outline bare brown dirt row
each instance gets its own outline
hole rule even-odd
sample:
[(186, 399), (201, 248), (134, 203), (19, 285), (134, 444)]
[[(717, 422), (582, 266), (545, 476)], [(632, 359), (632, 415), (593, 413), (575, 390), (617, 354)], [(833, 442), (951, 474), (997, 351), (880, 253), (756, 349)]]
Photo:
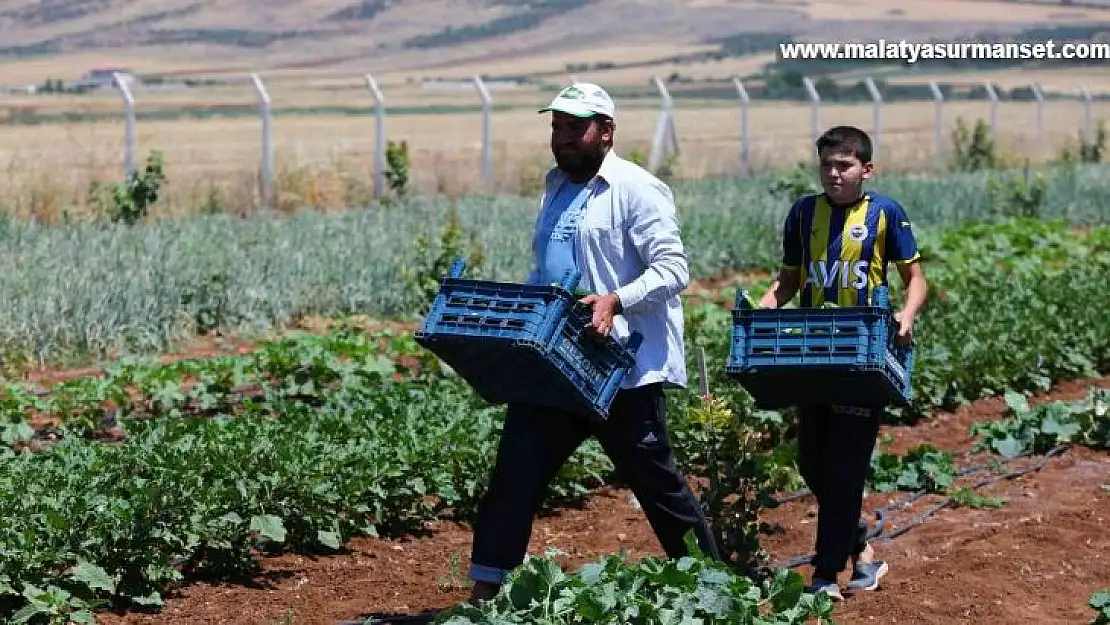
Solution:
[[(1091, 617), (1085, 603), (1094, 590), (1110, 583), (1110, 494), (1110, 455), (1077, 447), (1050, 461), (1042, 471), (987, 487), (980, 494), (1003, 497), (1008, 503), (998, 510), (946, 509), (897, 539), (876, 544), (877, 556), (890, 562), (891, 572), (878, 592), (857, 594), (837, 606), (836, 619), (841, 623), (956, 624), (1021, 622), (1051, 625), (1083, 623)], [(183, 586), (158, 615), (102, 614), (99, 622), (114, 625), (137, 623), (276, 623), (289, 609), (294, 623), (333, 623), (357, 619), (369, 613), (415, 613), (447, 607), (466, 598), (465, 577), (471, 537), (465, 525), (441, 522), (430, 525), (433, 534), (423, 539), (355, 539), (346, 554), (316, 559), (291, 554), (264, 560), (260, 579), (254, 586), (200, 583)], [(554, 546), (568, 553), (562, 560), (569, 570), (624, 549), (631, 558), (662, 554), (641, 512), (632, 506), (628, 490), (603, 488), (591, 494), (581, 509), (565, 509), (536, 521), (529, 550), (534, 555)], [(894, 438), (888, 449), (901, 451), (924, 441), (956, 452), (970, 447), (967, 424), (1002, 416), (999, 400), (986, 400), (935, 418), (925, 425), (885, 427), (883, 434)], [(783, 533), (766, 537), (764, 543), (776, 561), (809, 553), (815, 533), (814, 503), (808, 497), (765, 512), (765, 520), (782, 525)], [(1110, 388), (1110, 377), (1063, 384), (1040, 400), (1079, 398), (1093, 385)], [(888, 520), (888, 532), (936, 503), (938, 498), (926, 498)], [(868, 496), (864, 510), (871, 511), (903, 496), (899, 493)]]
[[(230, 334), (198, 336), (177, 346), (171, 351), (157, 356), (156, 361), (161, 364), (170, 364), (183, 361), (244, 354), (257, 350), (266, 339), (279, 337), (249, 338)], [(47, 366), (30, 369), (23, 373), (23, 380), (44, 387), (76, 378), (99, 376), (105, 369), (101, 364), (83, 367), (71, 368)], [(417, 323), (387, 322), (372, 319), (362, 316), (348, 318), (371, 332), (381, 331), (412, 332), (418, 328)], [(291, 330), (322, 334), (335, 324), (335, 320), (320, 318), (309, 318), (298, 321)]]

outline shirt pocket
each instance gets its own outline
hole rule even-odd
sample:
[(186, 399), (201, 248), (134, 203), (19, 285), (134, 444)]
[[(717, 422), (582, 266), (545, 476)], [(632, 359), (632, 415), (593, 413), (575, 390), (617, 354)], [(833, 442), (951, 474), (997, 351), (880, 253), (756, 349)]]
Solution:
[(618, 276), (625, 261), (622, 224), (607, 218), (583, 222), (583, 233), (586, 246), (596, 258), (596, 262), (604, 267), (607, 274), (613, 272)]
[(619, 208), (612, 199), (612, 193), (608, 192), (595, 199), (583, 216), (581, 224), (582, 231), (587, 241), (591, 243), (604, 245), (607, 251), (615, 245), (618, 249), (623, 233), (624, 223)]

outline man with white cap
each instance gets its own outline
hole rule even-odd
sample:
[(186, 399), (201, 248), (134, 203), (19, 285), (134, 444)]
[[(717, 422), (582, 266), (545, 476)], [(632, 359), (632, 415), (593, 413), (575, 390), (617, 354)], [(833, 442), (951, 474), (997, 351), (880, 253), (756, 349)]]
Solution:
[(692, 529), (703, 551), (717, 559), (719, 555), (705, 516), (674, 460), (667, 433), (664, 388), (687, 385), (680, 293), (689, 282), (689, 271), (671, 190), (651, 173), (614, 153), (615, 105), (607, 92), (595, 84), (577, 83), (562, 90), (540, 113), (552, 113), (550, 147), (558, 165), (547, 173), (532, 249), (536, 262), (527, 282), (534, 284), (558, 283), (569, 268), (581, 273), (580, 287), (591, 293), (580, 301), (593, 307), (590, 332), (624, 341), (633, 330), (644, 336), (635, 364), (612, 403), (608, 420), (600, 424), (586, 416), (516, 404), (509, 405), (490, 484), (477, 513), (469, 574), (474, 583), (470, 603), (495, 597), (508, 572), (523, 562), (535, 516), (552, 478), (588, 436), (595, 436), (625, 482), (631, 487), (666, 554), (673, 559), (687, 555), (683, 537)]

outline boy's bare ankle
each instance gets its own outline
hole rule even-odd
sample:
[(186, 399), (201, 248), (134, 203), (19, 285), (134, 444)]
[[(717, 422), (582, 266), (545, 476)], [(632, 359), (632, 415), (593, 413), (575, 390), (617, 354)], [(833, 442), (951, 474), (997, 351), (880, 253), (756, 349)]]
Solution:
[(860, 564), (868, 564), (874, 562), (874, 549), (869, 543), (860, 553), (853, 558), (853, 565)]

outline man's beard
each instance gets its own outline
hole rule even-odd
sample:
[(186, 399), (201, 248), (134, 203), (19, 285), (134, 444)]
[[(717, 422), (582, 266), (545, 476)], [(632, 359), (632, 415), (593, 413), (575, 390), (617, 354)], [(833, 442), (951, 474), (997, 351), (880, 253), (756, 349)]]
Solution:
[(582, 149), (571, 149), (561, 153), (557, 151), (554, 155), (559, 169), (570, 176), (591, 174), (597, 171), (604, 159), (605, 153), (605, 147), (602, 143), (598, 145)]

